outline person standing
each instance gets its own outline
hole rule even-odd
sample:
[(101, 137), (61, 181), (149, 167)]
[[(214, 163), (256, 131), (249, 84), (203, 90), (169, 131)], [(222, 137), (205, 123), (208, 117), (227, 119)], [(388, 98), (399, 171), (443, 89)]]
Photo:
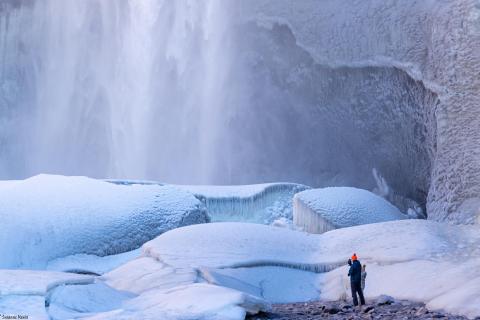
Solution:
[(354, 306), (358, 306), (357, 293), (359, 297), (361, 306), (365, 304), (365, 300), (363, 294), (361, 283), (361, 279), (362, 267), (360, 262), (356, 254), (354, 253), (351, 259), (352, 260), (352, 264), (349, 270), (348, 275), (350, 278), (351, 290), (353, 302)]

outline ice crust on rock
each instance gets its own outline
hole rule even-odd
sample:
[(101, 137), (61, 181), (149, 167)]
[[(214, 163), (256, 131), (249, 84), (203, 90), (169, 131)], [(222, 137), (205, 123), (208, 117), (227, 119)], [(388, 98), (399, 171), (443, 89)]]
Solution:
[(366, 190), (348, 187), (329, 187), (331, 188), (314, 189), (308, 190), (298, 193), (294, 196), (294, 206), (293, 219), (295, 225), (305, 231), (312, 233), (322, 233), (334, 229), (372, 223), (404, 219), (407, 218), (397, 208), (384, 199)]
[(266, 224), (271, 224), (275, 222), (278, 225), (285, 221), (282, 219), (292, 220), (292, 200), (294, 195), (299, 192), (310, 188), (301, 184), (287, 183), (268, 183), (266, 184), (227, 186), (177, 185), (175, 187), (192, 193), (197, 197), (205, 204), (207, 212), (213, 222), (250, 222)]
[[(427, 212), (430, 219), (463, 223), (474, 223), (480, 214), (478, 200), (480, 193), (480, 164), (478, 160), (480, 136), (478, 110), (480, 103), (480, 79), (478, 75), (480, 68), (480, 8), (478, 0), (455, 1), (436, 0), (404, 2), (371, 0), (367, 1), (328, 0), (319, 5), (317, 0), (303, 0), (301, 4), (287, 0), (247, 0), (239, 3), (239, 14), (235, 15), (240, 26), (252, 22), (264, 30), (273, 30), (270, 43), (274, 42), (274, 37), (293, 38), (292, 42), (306, 51), (315, 64), (338, 72), (338, 77), (326, 77), (327, 81), (339, 81), (355, 85), (359, 81), (349, 82), (356, 73), (363, 73), (363, 82), (368, 82), (372, 68), (382, 68), (405, 72), (411, 80), (397, 79), (396, 86), (408, 85), (401, 92), (409, 91), (414, 100), (418, 99), (419, 104), (388, 106), (388, 101), (392, 101), (392, 96), (386, 96), (387, 91), (358, 94), (355, 102), (342, 108), (337, 108), (343, 99), (338, 96), (329, 101), (337, 107), (330, 121), (335, 122), (344, 111), (354, 121), (352, 128), (358, 123), (365, 129), (360, 131), (366, 144), (360, 158), (368, 158), (390, 183), (394, 189), (400, 189), (404, 176), (411, 181), (423, 177), (410, 186), (410, 190), (403, 190), (405, 196), (417, 193), (417, 197), (426, 199)], [(293, 65), (289, 74), (301, 84), (305, 71), (301, 62)], [(395, 144), (381, 142), (389, 139), (390, 135), (399, 137), (411, 131), (414, 135)], [(415, 83), (422, 84), (425, 89), (437, 97), (429, 101), (428, 95), (413, 89)], [(368, 136), (369, 131), (383, 121), (394, 131), (385, 127), (373, 136)], [(408, 165), (408, 160), (400, 154), (394, 158), (389, 157), (399, 151), (415, 161), (413, 165)], [(406, 114), (411, 115), (410, 122), (397, 123)], [(360, 117), (359, 110), (367, 110), (368, 117)], [(340, 137), (351, 129), (341, 127)], [(368, 156), (369, 148), (374, 145), (372, 150), (376, 158)], [(463, 206), (467, 201), (476, 202), (475, 206)], [(380, 106), (372, 108), (376, 102), (371, 100), (382, 101)], [(352, 168), (362, 159), (355, 158)], [(335, 157), (335, 161), (341, 161), (341, 157)], [(389, 168), (388, 163), (396, 165)]]
[(138, 248), (147, 241), (170, 229), (181, 226), (209, 221), (201, 202), (190, 193), (166, 186), (146, 185), (137, 185), (123, 186), (83, 177), (71, 177), (48, 175), (40, 175), (22, 181), (4, 182), (0, 185), (2, 196), (0, 200), (0, 220), (3, 230), (0, 236), (1, 259), (0, 268), (45, 268), (49, 260), (76, 254), (88, 254), (102, 256), (124, 252)]

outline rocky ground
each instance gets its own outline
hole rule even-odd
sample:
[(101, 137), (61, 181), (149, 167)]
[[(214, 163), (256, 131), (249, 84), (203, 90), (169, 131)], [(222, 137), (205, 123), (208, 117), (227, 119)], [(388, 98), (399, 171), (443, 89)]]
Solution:
[(317, 302), (284, 304), (279, 304), (273, 305), (272, 311), (268, 313), (264, 313), (253, 316), (247, 317), (248, 320), (265, 320), (269, 319), (282, 320), (296, 320), (333, 319), (376, 319), (389, 320), (400, 319), (404, 320), (411, 319), (447, 319), (462, 320), (467, 318), (460, 316), (455, 316), (440, 312), (432, 311), (427, 310), (424, 304), (407, 301), (397, 301), (390, 297), (384, 296), (373, 302), (367, 301), (367, 305), (361, 307), (354, 307), (350, 304), (343, 302)]

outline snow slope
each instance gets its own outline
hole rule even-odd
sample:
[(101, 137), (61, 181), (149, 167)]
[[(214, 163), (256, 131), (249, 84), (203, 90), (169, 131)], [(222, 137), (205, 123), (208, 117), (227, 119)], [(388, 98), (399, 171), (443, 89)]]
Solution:
[(194, 223), (202, 223), (208, 220), (201, 203), (192, 194), (169, 187), (141, 185), (122, 186), (83, 177), (72, 177), (40, 175), (22, 181), (4, 182), (0, 185), (2, 196), (0, 200), (0, 224), (2, 228), (0, 239), (1, 268), (45, 268), (49, 260), (76, 254), (91, 254), (102, 256), (124, 252), (137, 248), (147, 241), (170, 229)]
[[(314, 78), (317, 90), (324, 80), (336, 83), (338, 87), (330, 87), (333, 92), (348, 82), (347, 94), (330, 99), (321, 97), (319, 104), (326, 103), (321, 115), (327, 113), (329, 103), (336, 107), (326, 123), (339, 122), (340, 130), (337, 135), (343, 138), (333, 148), (338, 148), (356, 137), (346, 134), (358, 125), (361, 129), (356, 134), (363, 138), (358, 142), (363, 152), (356, 153), (354, 144), (346, 153), (359, 156), (349, 158), (351, 168), (363, 169), (357, 165), (368, 158), (369, 164), (377, 167), (395, 189), (422, 201), (428, 200), (427, 207), (429, 218), (460, 223), (473, 223), (480, 218), (480, 164), (479, 160), (480, 118), (477, 113), (480, 102), (480, 2), (476, 0), (454, 1), (432, 0), (427, 1), (337, 0), (304, 0), (300, 3), (287, 0), (246, 0), (238, 3), (236, 18), (239, 26), (252, 22), (258, 26), (257, 34), (268, 30), (272, 36), (263, 42), (275, 45), (275, 37), (284, 39), (305, 50), (303, 59), (293, 64), (287, 76), (292, 79), (289, 89), (303, 84), (303, 75), (316, 66), (330, 70)], [(374, 69), (393, 70), (375, 87), (384, 86), (392, 77), (403, 98), (407, 94), (419, 103), (404, 104), (401, 99), (390, 105), (396, 95), (387, 90), (369, 91), (368, 84), (372, 77), (382, 77), (374, 74)], [(294, 58), (291, 47), (283, 46), (274, 51), (275, 59), (281, 59), (280, 52), (285, 51), (290, 59), (282, 61), (283, 66)], [(353, 91), (359, 82), (364, 86), (354, 97), (349, 97), (348, 90)], [(304, 110), (318, 121), (325, 121), (312, 111)], [(335, 160), (341, 163), (344, 154), (340, 152)], [(314, 66), (307, 68), (309, 59), (314, 60)], [(417, 84), (423, 85), (425, 90), (415, 90)], [(399, 71), (407, 77), (397, 77)], [(385, 123), (386, 127), (378, 127), (380, 123)], [(361, 178), (361, 173), (351, 172)], [(336, 151), (321, 150), (328, 153)], [(261, 63), (254, 65), (258, 69)]]
[(384, 199), (366, 190), (347, 187), (332, 187), (328, 188), (307, 190), (296, 194), (294, 198), (294, 224), (305, 231), (313, 233), (322, 233), (334, 229), (347, 227), (364, 224), (396, 220), (407, 218), (394, 206)]
[(292, 201), (294, 194), (309, 188), (303, 185), (291, 183), (270, 183), (264, 184), (229, 186), (175, 185), (179, 189), (191, 192), (203, 202), (204, 202), (209, 216), (213, 222), (229, 221), (236, 222), (251, 222), (267, 224), (272, 224), (274, 221), (283, 218), (292, 221)]

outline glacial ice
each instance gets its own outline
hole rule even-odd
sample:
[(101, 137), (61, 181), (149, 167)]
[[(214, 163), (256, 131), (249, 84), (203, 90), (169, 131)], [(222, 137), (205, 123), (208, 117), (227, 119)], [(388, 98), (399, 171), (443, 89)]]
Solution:
[(204, 203), (208, 214), (212, 222), (249, 222), (266, 224), (279, 223), (284, 219), (291, 221), (293, 216), (292, 210), (292, 200), (294, 195), (299, 192), (310, 188), (301, 184), (287, 183), (270, 183), (268, 184), (242, 185), (236, 186), (214, 186), (176, 185), (175, 187), (192, 193)]
[(3, 231), (0, 235), (0, 248), (2, 257), (0, 264), (1, 268), (45, 268), (49, 260), (76, 254), (88, 254), (100, 256), (110, 255), (136, 249), (149, 240), (170, 229), (194, 223), (201, 223), (209, 221), (201, 202), (189, 193), (166, 186), (144, 185), (121, 186), (83, 177), (70, 177), (47, 175), (40, 175), (22, 181), (2, 182), (0, 188), (2, 195), (0, 202), (0, 222)]
[(403, 214), (394, 206), (384, 199), (366, 190), (348, 187), (330, 187), (332, 188), (314, 189), (308, 190), (298, 193), (294, 197), (294, 206), (293, 219), (296, 226), (307, 232), (314, 233), (322, 233), (334, 229), (372, 223), (404, 219), (408, 217)]

